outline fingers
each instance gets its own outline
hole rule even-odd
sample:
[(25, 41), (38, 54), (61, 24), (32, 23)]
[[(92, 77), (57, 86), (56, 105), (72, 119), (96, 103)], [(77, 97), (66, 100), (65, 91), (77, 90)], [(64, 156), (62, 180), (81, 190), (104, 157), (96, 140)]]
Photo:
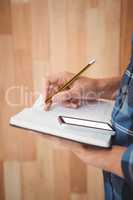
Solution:
[[(71, 89), (67, 88), (68, 89), (62, 92), (58, 93), (57, 93), (64, 83), (65, 82), (66, 82), (68, 78), (68, 76), (70, 80), (70, 75), (68, 74), (61, 75), (57, 74), (58, 75), (51, 76), (47, 79), (45, 79), (44, 84), (44, 89), (43, 93), (44, 97), (44, 109), (47, 110), (49, 109), (52, 103), (54, 103), (62, 105), (66, 107), (75, 108), (80, 107), (78, 106), (84, 105), (84, 103), (96, 101), (98, 98), (96, 92), (91, 89), (91, 86), (89, 90), (88, 87), (87, 83), (86, 85), (86, 80), (83, 81), (83, 80), (75, 82), (72, 86), (71, 84)], [(51, 101), (48, 103), (46, 103), (47, 98), (53, 96), (52, 101)]]
[(62, 75), (56, 74), (54, 74), (49, 77), (48, 77), (45, 79), (44, 80), (43, 94), (44, 98), (44, 109), (47, 110), (49, 109), (52, 103), (52, 101), (51, 101), (48, 103), (46, 103), (47, 98), (51, 96), (54, 96), (55, 92), (56, 94), (57, 92), (62, 85), (65, 81), (66, 77), (66, 74), (64, 73), (60, 74)]
[(92, 91), (89, 91), (87, 95), (86, 93), (82, 98), (83, 103), (84, 102), (89, 102), (87, 103), (91, 102), (99, 100), (98, 99), (98, 97), (96, 93)]
[(81, 106), (81, 104), (77, 101), (78, 102), (69, 101), (65, 101), (67, 102), (63, 102), (62, 104), (64, 107), (71, 108), (75, 108), (75, 109)]
[(44, 102), (44, 110), (47, 111), (49, 110), (52, 104), (52, 101), (51, 101), (48, 103)]
[(78, 91), (71, 89), (70, 90), (64, 91), (57, 94), (52, 98), (53, 103), (59, 104), (65, 106), (65, 107), (74, 108), (78, 108), (81, 104), (81, 98), (79, 97), (80, 95), (79, 91)]

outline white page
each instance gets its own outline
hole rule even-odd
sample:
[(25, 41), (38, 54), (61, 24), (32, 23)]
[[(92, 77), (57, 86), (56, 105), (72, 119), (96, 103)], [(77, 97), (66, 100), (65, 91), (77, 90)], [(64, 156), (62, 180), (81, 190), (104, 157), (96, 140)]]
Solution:
[(44, 103), (42, 95), (40, 95), (38, 99), (36, 101), (32, 108), (36, 110), (42, 111), (46, 113), (47, 116), (56, 115), (61, 115), (61, 114), (66, 116), (75, 117), (79, 118), (78, 117), (90, 120), (101, 121), (105, 122), (109, 122), (110, 124), (111, 119), (111, 115), (114, 104), (114, 101), (104, 100), (102, 100), (102, 99), (97, 102), (91, 103), (86, 104), (86, 105), (81, 107), (77, 109), (74, 109), (66, 108), (56, 105), (51, 108), (50, 111), (46, 112), (44, 110)]
[(85, 143), (90, 144), (101, 146), (108, 146), (111, 135), (111, 134), (106, 131), (101, 132), (94, 129), (90, 129), (82, 127), (76, 127), (65, 125), (67, 126), (61, 126), (58, 121), (58, 116), (63, 115), (67, 116), (93, 120), (106, 122), (110, 122), (112, 109), (113, 107), (113, 102), (107, 101), (100, 101), (97, 103), (90, 104), (77, 109), (64, 108), (64, 107), (57, 106), (53, 106), (50, 111), (45, 112), (43, 108), (43, 98), (40, 94), (40, 96), (37, 100), (33, 106), (34, 107), (24, 109), (24, 110), (13, 117), (11, 118), (10, 123), (10, 124), (25, 128), (31, 129), (37, 131), (50, 134)]

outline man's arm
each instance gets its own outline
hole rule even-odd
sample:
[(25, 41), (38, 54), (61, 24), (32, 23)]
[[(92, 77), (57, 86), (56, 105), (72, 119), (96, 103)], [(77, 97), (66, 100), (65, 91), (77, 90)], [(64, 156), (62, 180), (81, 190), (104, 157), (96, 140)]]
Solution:
[[(84, 162), (87, 164), (106, 171), (111, 172), (119, 176), (120, 177), (126, 178), (125, 173), (125, 169), (124, 171), (122, 165), (124, 162), (124, 168), (126, 168), (126, 173), (128, 169), (129, 168), (125, 167), (129, 161), (125, 156), (130, 154), (128, 148), (119, 146), (114, 146), (110, 149), (95, 147), (87, 145), (82, 145), (82, 144), (67, 140), (53, 137), (53, 141), (55, 146), (57, 145), (68, 150), (72, 152)], [(133, 153), (133, 144), (132, 146), (132, 155)], [(133, 169), (133, 160), (132, 162), (132, 171)], [(50, 137), (51, 142), (52, 141), (52, 137)], [(131, 165), (131, 160), (130, 162), (130, 167)], [(131, 149), (130, 147), (130, 151), (131, 153)]]
[(123, 171), (121, 166), (122, 164), (122, 158), (125, 151), (126, 153), (127, 148), (125, 147), (118, 146), (114, 146), (110, 149), (101, 149), (92, 147), (82, 148), (72, 148), (72, 151), (82, 160), (86, 163), (88, 164), (109, 172), (111, 172), (121, 177), (124, 177)]
[(128, 147), (127, 151), (125, 151), (122, 157), (122, 168), (124, 176), (129, 185), (133, 188), (133, 144), (132, 144)]
[[(75, 108), (81, 105), (80, 102), (80, 98), (89, 97), (88, 94), (92, 91), (98, 95), (95, 95), (101, 98), (113, 98), (119, 86), (121, 79), (121, 77), (108, 78), (104, 79), (93, 79), (85, 77), (81, 77), (75, 81), (68, 90), (56, 94), (52, 100), (57, 103), (67, 107), (71, 107)], [(81, 148), (79, 149), (75, 148), (74, 151), (76, 154), (90, 164), (100, 168), (114, 173), (120, 176), (123, 176), (121, 165), (122, 154), (123, 154), (126, 149), (123, 147), (121, 147), (117, 146), (119, 147), (114, 147), (110, 150), (99, 149), (91, 148), (85, 149)], [(44, 101), (50, 95), (56, 93), (61, 86), (69, 80), (73, 75), (74, 74), (64, 72), (66, 73), (54, 75), (50, 77), (45, 81), (44, 92)], [(95, 101), (95, 97), (94, 95), (94, 99)], [(73, 145), (72, 150), (74, 147)]]
[(121, 79), (121, 77), (117, 77), (100, 79), (95, 79), (87, 77), (79, 77), (68, 89), (56, 94), (60, 87), (61, 87), (69, 80), (75, 75), (73, 74), (68, 72), (64, 72), (59, 74), (54, 74), (47, 78), (44, 82), (44, 87), (43, 91), (44, 97), (44, 102), (49, 96), (54, 95), (51, 102), (49, 104), (45, 104), (45, 110), (49, 109), (52, 103), (56, 103), (62, 105), (66, 107), (76, 108), (82, 105), (83, 100), (87, 100), (89, 101), (96, 100), (99, 98), (101, 98), (114, 99), (116, 95), (116, 92), (119, 87)]
[(116, 95), (116, 93), (119, 87), (121, 80), (121, 76), (116, 77), (101, 79), (97, 79), (97, 91), (100, 95), (99, 94), (100, 98), (110, 99), (114, 99)]
[(73, 151), (78, 157), (86, 163), (88, 163), (88, 164), (104, 170), (115, 174), (119, 176), (120, 177), (125, 178), (128, 184), (132, 187), (133, 187), (133, 144), (131, 144), (128, 148), (119, 146), (113, 146), (112, 149), (107, 149), (109, 150), (96, 148), (91, 147), (85, 148), (74, 148)]

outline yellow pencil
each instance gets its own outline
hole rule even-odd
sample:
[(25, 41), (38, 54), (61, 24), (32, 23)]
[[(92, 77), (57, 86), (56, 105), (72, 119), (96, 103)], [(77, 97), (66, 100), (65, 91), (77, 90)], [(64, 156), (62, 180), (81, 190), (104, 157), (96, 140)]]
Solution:
[(93, 64), (97, 61), (94, 59), (92, 59), (87, 66), (86, 66), (82, 69), (81, 70), (80, 72), (79, 72), (71, 79), (66, 83), (52, 96), (50, 96), (46, 99), (45, 103), (49, 103), (52, 99), (52, 97), (56, 94), (62, 91), (67, 87), (71, 85), (79, 76)]

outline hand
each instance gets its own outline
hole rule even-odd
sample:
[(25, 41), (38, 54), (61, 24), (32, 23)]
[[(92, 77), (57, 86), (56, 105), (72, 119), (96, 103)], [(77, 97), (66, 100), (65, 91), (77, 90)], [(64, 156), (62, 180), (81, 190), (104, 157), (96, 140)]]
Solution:
[(123, 178), (124, 176), (121, 165), (122, 159), (122, 157), (124, 153), (127, 149), (127, 147), (116, 146), (112, 146), (112, 148), (110, 149), (101, 148), (92, 146), (92, 145), (83, 144), (68, 140), (60, 138), (58, 138), (54, 136), (45, 135), (45, 139), (49, 141), (53, 147), (64, 149), (65, 149), (72, 152), (73, 153), (81, 160), (85, 163), (89, 165), (112, 173), (118, 175), (118, 176)]
[(60, 88), (74, 76), (74, 74), (67, 72), (61, 72), (63, 73), (55, 74), (54, 74), (46, 79), (45, 78), (44, 87), (44, 92), (43, 90), (44, 97), (44, 101), (46, 101), (47, 98), (52, 95), (53, 97), (51, 102), (46, 104), (45, 102), (45, 111), (46, 109), (47, 111), (50, 107), (52, 103), (56, 103), (62, 105), (66, 107), (73, 108), (77, 108), (82, 105), (83, 100), (86, 101), (93, 101), (97, 99), (96, 90), (97, 92), (97, 81), (96, 79), (92, 79), (85, 77), (80, 77), (67, 88), (63, 91), (59, 93), (57, 93), (59, 89)]
[(87, 148), (75, 148), (73, 151), (81, 160), (88, 164), (96, 167), (101, 169), (115, 174), (123, 178), (124, 175), (123, 174), (121, 166), (122, 158), (123, 154), (127, 149), (126, 147), (116, 146), (114, 146), (110, 149), (99, 148), (90, 146), (85, 147)]

